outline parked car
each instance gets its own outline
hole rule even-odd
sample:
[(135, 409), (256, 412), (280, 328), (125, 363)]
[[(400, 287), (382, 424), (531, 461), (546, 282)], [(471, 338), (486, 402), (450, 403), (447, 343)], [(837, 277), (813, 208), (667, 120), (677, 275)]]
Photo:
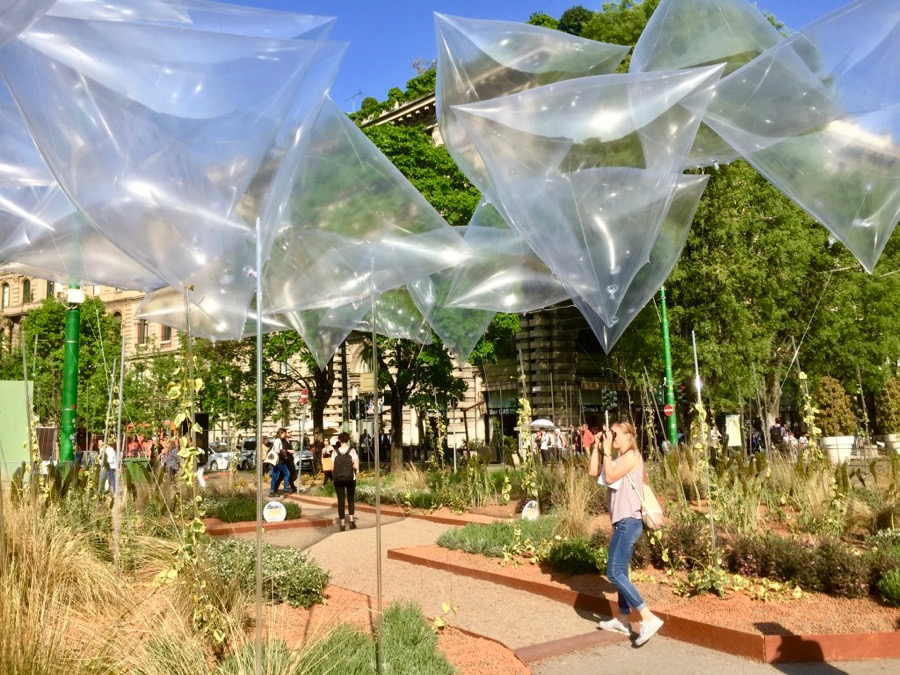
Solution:
[(305, 449), (301, 451), (295, 451), (295, 462), (299, 471), (304, 474), (315, 474), (314, 456), (311, 451)]
[(229, 450), (228, 446), (224, 444), (211, 444), (208, 461), (206, 466), (209, 471), (223, 471), (228, 470), (232, 462), (235, 461), (235, 452)]

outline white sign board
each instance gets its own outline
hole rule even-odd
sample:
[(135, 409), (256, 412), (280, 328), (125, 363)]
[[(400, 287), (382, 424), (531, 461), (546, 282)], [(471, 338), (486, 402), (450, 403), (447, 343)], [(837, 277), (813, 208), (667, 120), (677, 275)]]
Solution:
[(741, 431), (740, 424), (740, 416), (736, 415), (727, 415), (725, 419), (725, 431), (726, 447), (742, 447)]
[(527, 521), (534, 521), (538, 519), (540, 515), (539, 506), (537, 500), (530, 500), (524, 507), (522, 511), (521, 518)]
[(263, 511), (263, 517), (266, 522), (280, 522), (286, 520), (286, 510), (283, 504), (277, 501), (272, 501), (265, 504)]

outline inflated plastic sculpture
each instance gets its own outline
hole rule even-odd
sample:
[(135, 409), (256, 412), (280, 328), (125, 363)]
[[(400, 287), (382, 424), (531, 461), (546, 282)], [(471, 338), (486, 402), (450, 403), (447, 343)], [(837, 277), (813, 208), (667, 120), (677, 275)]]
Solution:
[(650, 261), (640, 268), (626, 291), (614, 318), (608, 323), (601, 319), (586, 301), (573, 292), (572, 300), (588, 321), (604, 350), (608, 353), (637, 315), (665, 282), (675, 265), (685, 244), (692, 223), (693, 217), (709, 178), (705, 175), (685, 175), (680, 178), (674, 197), (650, 252)]
[(569, 293), (517, 231), (512, 230), (493, 205), (483, 201), (476, 210), (466, 231), (465, 239), (473, 251), (473, 258), (453, 269), (452, 284), (443, 301), (447, 308), (464, 308), (489, 310), (493, 312), (522, 313), (553, 305), (569, 298)]
[(52, 6), (56, 0), (0, 0), (0, 48), (5, 44), (26, 29)]
[(165, 285), (159, 277), (136, 263), (121, 252), (84, 218), (60, 188), (40, 155), (28, 130), (5, 85), (0, 81), (0, 176), (0, 265), (7, 271), (54, 280), (63, 284), (86, 282), (147, 291)]
[(704, 120), (775, 186), (823, 224), (852, 251), (866, 269), (872, 271), (900, 216), (900, 5), (895, 0), (858, 0), (832, 13), (788, 38), (717, 84), (715, 97)]
[(305, 309), (325, 308), (357, 303), (468, 259), (470, 252), (464, 241), (340, 109), (330, 100), (321, 110), (292, 186), (291, 199), (284, 209), (270, 259), (265, 269), (264, 282), (267, 292), (267, 311), (279, 313)]
[(438, 54), (436, 92), (437, 113), (444, 143), (462, 171), (483, 194), (489, 193), (489, 182), (481, 159), (456, 118), (453, 106), (509, 95), (539, 86), (574, 78), (612, 73), (628, 52), (628, 47), (603, 43), (574, 36), (558, 31), (516, 22), (467, 19), (435, 13), (435, 24), (438, 42)]
[(703, 111), (689, 111), (681, 104), (688, 95), (704, 92), (707, 97), (723, 66), (669, 72), (595, 77), (568, 81), (485, 102), (456, 107), (456, 113), (482, 157), (489, 172), (493, 190), (510, 221), (557, 277), (593, 307), (605, 322), (612, 323), (625, 294), (639, 268), (644, 265), (679, 182), (680, 170), (692, 142)]
[[(629, 66), (630, 72), (662, 71), (722, 63), (726, 64), (725, 75), (746, 64), (783, 39), (778, 31), (756, 7), (743, 0), (663, 0), (654, 11), (635, 46)], [(732, 161), (740, 155), (706, 125), (701, 124), (686, 166), (708, 166)]]
[[(458, 275), (467, 276), (471, 271), (470, 264), (478, 258), (479, 254), (473, 249), (474, 257), (453, 268), (447, 269), (411, 283), (407, 287), (414, 301), (434, 332), (461, 363), (467, 361), (480, 338), (485, 333), (496, 312), (479, 309), (449, 307), (448, 302), (449, 293), (453, 282)], [(465, 231), (465, 227), (456, 229)]]
[(300, 40), (279, 40), (121, 21), (89, 21), (46, 16), (0, 51), (0, 68), (25, 116), (39, 148), (62, 188), (83, 214), (120, 250), (176, 288), (193, 284), (199, 297), (217, 306), (205, 310), (220, 313), (221, 337), (239, 337), (255, 283), (248, 273), (254, 265), (254, 224), (266, 208), (285, 202), (270, 190), (283, 165), (298, 161), (277, 150), (290, 149), (305, 120), (296, 118), (297, 110), (312, 117), (317, 105), (297, 105), (303, 85), (315, 80), (320, 88), (302, 92), (304, 101), (321, 101), (328, 83), (309, 74), (315, 68), (334, 73), (341, 51), (329, 43)]
[(353, 328), (357, 326), (362, 319), (371, 308), (371, 303), (360, 303), (356, 305), (345, 305), (340, 307), (289, 312), (282, 316), (300, 335), (321, 369), (325, 368)]

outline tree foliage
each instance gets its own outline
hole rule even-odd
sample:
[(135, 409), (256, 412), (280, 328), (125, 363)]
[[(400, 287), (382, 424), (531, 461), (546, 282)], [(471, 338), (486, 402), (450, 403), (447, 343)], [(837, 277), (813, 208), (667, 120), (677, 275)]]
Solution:
[[(78, 417), (75, 424), (102, 431), (107, 410), (112, 376), (113, 361), (119, 354), (120, 326), (114, 318), (107, 314), (103, 302), (97, 297), (88, 297), (81, 307), (78, 382)], [(34, 380), (34, 409), (42, 424), (59, 425), (61, 419), (65, 329), (67, 305), (55, 298), (46, 298), (39, 307), (30, 311), (23, 320), (21, 338), (24, 342), (30, 379)], [(17, 349), (6, 354), (0, 362), (0, 377), (7, 379), (23, 379), (22, 352)]]
[(561, 16), (558, 23), (558, 30), (577, 36), (581, 36), (583, 28), (592, 18), (595, 13), (580, 5), (576, 5), (566, 10)]
[(546, 13), (540, 12), (533, 12), (530, 16), (527, 22), (529, 24), (542, 27), (554, 29), (558, 29), (559, 25), (559, 21)]

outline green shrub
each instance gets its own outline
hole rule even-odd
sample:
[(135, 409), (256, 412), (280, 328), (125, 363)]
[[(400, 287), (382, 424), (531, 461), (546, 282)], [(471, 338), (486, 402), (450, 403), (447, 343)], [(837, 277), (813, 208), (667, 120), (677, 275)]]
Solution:
[(895, 606), (900, 607), (900, 567), (887, 571), (878, 583), (877, 587), (880, 592), (883, 599), (886, 603)]
[(886, 573), (896, 568), (900, 568), (900, 545), (892, 547), (890, 546), (872, 547), (866, 554), (866, 566), (869, 571), (869, 585), (870, 593), (876, 596), (879, 592), (878, 585)]
[(522, 520), (493, 523), (489, 525), (473, 524), (446, 531), (439, 536), (437, 544), (445, 548), (492, 557), (502, 558), (504, 549), (511, 546), (516, 542), (515, 531), (517, 525), (520, 529), (520, 540), (531, 540), (535, 545), (552, 539), (552, 533), (556, 523), (556, 518), (545, 516), (535, 521)]
[[(672, 520), (669, 525), (661, 530), (660, 546), (649, 547), (652, 564), (660, 568), (666, 568), (673, 564), (677, 566), (681, 560), (686, 569), (691, 569), (694, 564), (707, 560), (711, 542), (708, 523), (704, 514), (693, 514), (687, 513), (684, 518)], [(669, 565), (662, 558), (662, 552), (668, 550)]]
[(822, 590), (816, 564), (816, 551), (796, 540), (768, 533), (762, 536), (756, 535), (739, 536), (732, 539), (726, 547), (725, 563), (730, 571), (738, 574), (794, 583), (809, 591), (817, 591)]
[[(281, 548), (265, 544), (263, 548), (263, 567), (262, 571), (264, 596), (276, 602), (286, 602), (294, 606), (308, 607), (323, 602), (324, 590), (329, 581), (330, 574), (297, 549)], [(220, 541), (214, 540), (209, 542), (205, 552), (210, 565), (224, 580), (237, 579), (243, 588), (249, 592), (255, 589), (256, 544), (252, 541), (232, 540)]]
[(869, 571), (864, 557), (857, 554), (845, 544), (838, 540), (828, 539), (821, 542), (816, 551), (816, 569), (822, 590), (830, 595), (852, 598), (864, 597), (868, 593), (869, 581)]
[(587, 540), (580, 538), (563, 539), (553, 543), (543, 560), (553, 571), (569, 574), (587, 574), (600, 572), (605, 570), (608, 550), (592, 548)]
[[(225, 497), (215, 497), (207, 499), (204, 504), (207, 516), (228, 523), (256, 521), (257, 515), (257, 506), (256, 499), (248, 496), (227, 496)], [(286, 520), (297, 519), (301, 517), (301, 508), (295, 501), (283, 501), (287, 513)]]

